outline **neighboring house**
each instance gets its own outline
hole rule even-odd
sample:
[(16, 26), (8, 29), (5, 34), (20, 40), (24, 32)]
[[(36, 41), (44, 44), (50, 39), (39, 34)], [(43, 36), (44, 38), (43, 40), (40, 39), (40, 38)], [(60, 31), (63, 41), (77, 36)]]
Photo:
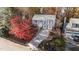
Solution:
[(70, 21), (66, 27), (66, 36), (73, 36), (71, 35), (75, 36), (73, 35), (79, 36), (79, 18), (71, 18)]
[(66, 27), (65, 36), (67, 40), (66, 39), (67, 45), (67, 47), (72, 48), (77, 47), (78, 46), (79, 38), (79, 18), (71, 18), (69, 22)]

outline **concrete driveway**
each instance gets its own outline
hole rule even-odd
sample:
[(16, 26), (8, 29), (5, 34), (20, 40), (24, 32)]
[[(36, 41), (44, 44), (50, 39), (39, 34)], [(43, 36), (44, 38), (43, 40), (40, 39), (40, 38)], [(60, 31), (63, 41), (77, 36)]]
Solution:
[(0, 51), (31, 51), (30, 48), (31, 47), (21, 45), (8, 40), (1, 38), (0, 39)]

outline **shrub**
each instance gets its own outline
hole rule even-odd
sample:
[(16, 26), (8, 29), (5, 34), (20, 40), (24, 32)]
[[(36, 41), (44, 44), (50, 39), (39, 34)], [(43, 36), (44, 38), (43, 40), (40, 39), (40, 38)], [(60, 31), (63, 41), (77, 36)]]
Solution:
[(65, 42), (64, 38), (54, 38), (56, 39), (49, 40), (45, 40), (42, 42), (41, 43), (39, 46), (40, 49), (44, 50), (48, 51), (46, 50), (51, 51), (61, 51), (65, 50)]
[(38, 30), (37, 26), (33, 25), (31, 20), (29, 19), (22, 20), (20, 16), (16, 16), (15, 18), (11, 19), (10, 24), (11, 22), (11, 26), (10, 31), (9, 33), (14, 35), (18, 38), (30, 41), (31, 39), (32, 41), (32, 39), (36, 34)]
[(9, 28), (6, 26), (5, 26), (1, 28), (0, 31), (0, 37), (7, 37), (8, 36)]
[(9, 26), (10, 28), (10, 23), (9, 22), (12, 16), (11, 15), (10, 8), (8, 7), (3, 8), (5, 7), (1, 7), (0, 10), (0, 37), (4, 37), (8, 36)]

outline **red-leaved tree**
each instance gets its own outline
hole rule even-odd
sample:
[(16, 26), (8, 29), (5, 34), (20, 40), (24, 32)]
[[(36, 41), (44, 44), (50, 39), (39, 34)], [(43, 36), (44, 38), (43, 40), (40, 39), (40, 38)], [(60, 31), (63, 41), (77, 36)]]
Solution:
[(11, 22), (11, 26), (10, 31), (9, 33), (14, 35), (18, 38), (30, 41), (31, 39), (32, 41), (33, 36), (34, 38), (38, 30), (37, 26), (36, 26), (32, 24), (32, 20), (28, 19), (22, 20), (20, 16), (16, 16), (15, 18), (11, 19), (10, 24)]

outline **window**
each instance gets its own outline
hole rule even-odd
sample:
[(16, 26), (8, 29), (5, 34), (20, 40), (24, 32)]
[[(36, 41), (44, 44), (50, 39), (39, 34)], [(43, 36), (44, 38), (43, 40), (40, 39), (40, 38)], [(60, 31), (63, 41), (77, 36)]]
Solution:
[(79, 24), (72, 23), (72, 28), (79, 28)]

